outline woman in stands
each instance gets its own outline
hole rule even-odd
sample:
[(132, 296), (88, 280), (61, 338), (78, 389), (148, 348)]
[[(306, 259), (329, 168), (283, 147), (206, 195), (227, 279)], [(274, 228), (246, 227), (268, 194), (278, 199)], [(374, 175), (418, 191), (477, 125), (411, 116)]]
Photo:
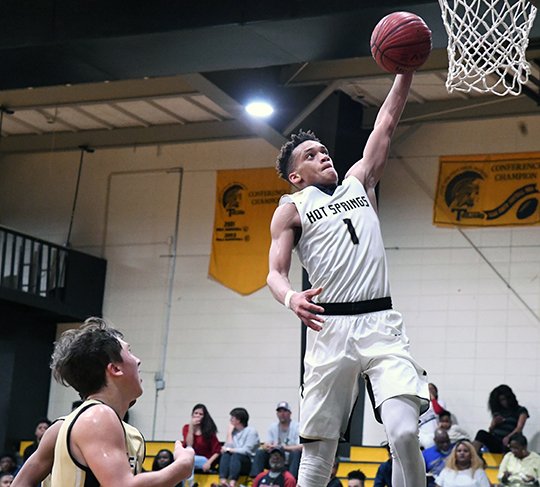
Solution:
[(492, 420), (488, 431), (482, 430), (478, 431), (473, 443), (478, 453), (483, 446), (491, 453), (505, 453), (509, 451), (509, 442), (511, 437), (517, 433), (521, 433), (529, 415), (527, 409), (519, 405), (516, 397), (511, 388), (507, 385), (500, 385), (491, 392), (489, 397), (488, 406), (492, 415)]
[(483, 462), (476, 452), (475, 447), (468, 441), (462, 440), (457, 442), (446, 461), (446, 465), (436, 480), (436, 487), (490, 487), (490, 483), (484, 470)]
[(217, 428), (215, 423), (204, 404), (196, 404), (192, 410), (191, 420), (189, 424), (184, 425), (182, 430), (184, 447), (191, 446), (195, 451), (194, 469), (206, 472), (210, 471), (213, 465), (217, 460), (221, 451), (221, 445), (217, 437)]
[[(153, 462), (152, 467), (152, 471), (158, 471), (173, 463), (174, 457), (172, 451), (165, 449), (161, 449), (156, 455)], [(184, 487), (182, 482), (178, 484), (177, 483), (176, 487)]]

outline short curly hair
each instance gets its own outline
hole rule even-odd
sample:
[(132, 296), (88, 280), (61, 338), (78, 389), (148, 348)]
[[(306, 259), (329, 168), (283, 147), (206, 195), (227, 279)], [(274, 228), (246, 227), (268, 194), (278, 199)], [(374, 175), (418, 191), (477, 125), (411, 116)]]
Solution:
[(279, 176), (288, 182), (288, 177), (291, 171), (291, 156), (294, 149), (304, 142), (311, 140), (311, 141), (320, 142), (320, 139), (310, 130), (306, 131), (304, 131), (301, 128), (297, 134), (292, 134), (289, 141), (282, 146), (276, 162), (276, 169)]

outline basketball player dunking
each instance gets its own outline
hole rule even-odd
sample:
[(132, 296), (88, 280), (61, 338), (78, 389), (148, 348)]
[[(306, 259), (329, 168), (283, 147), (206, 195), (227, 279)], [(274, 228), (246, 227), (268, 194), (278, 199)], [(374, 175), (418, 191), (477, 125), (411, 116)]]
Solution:
[[(329, 479), (339, 438), (345, 433), (353, 406), (358, 394), (358, 377), (361, 373), (366, 380), (377, 420), (384, 424), (393, 455), (393, 487), (418, 487), (425, 484), (425, 472), (417, 435), (419, 414), (427, 408), (429, 399), (426, 373), (410, 356), (400, 313), (392, 309), (385, 252), (376, 211), (375, 187), (381, 176), (388, 157), (390, 142), (406, 102), (413, 74), (396, 75), (394, 83), (377, 116), (374, 128), (366, 144), (362, 158), (350, 168), (342, 184), (337, 185), (338, 177), (326, 147), (310, 132), (300, 132), (282, 147), (277, 163), (279, 175), (290, 182), (300, 191), (282, 198), (271, 223), (272, 244), (270, 250), (268, 284), (275, 298), (293, 311), (308, 326), (304, 383), (300, 410), (301, 434), (304, 446), (298, 481), (299, 487), (325, 487)], [(288, 277), (293, 248), (307, 272), (313, 288), (300, 292), (293, 291)]]

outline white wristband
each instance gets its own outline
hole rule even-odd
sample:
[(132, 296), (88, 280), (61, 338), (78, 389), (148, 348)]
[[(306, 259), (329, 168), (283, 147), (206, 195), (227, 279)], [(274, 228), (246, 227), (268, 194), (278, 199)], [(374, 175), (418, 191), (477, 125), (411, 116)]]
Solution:
[(296, 291), (289, 289), (286, 294), (284, 300), (284, 304), (286, 308), (291, 309), (290, 307), (290, 303), (292, 296), (292, 295), (296, 293)]

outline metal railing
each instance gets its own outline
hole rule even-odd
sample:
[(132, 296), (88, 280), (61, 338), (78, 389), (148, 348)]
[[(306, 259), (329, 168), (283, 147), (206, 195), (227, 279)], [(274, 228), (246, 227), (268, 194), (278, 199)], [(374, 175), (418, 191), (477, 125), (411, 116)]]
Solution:
[(69, 249), (4, 227), (0, 227), (0, 287), (52, 299), (62, 300), (62, 296), (65, 285), (66, 267)]

